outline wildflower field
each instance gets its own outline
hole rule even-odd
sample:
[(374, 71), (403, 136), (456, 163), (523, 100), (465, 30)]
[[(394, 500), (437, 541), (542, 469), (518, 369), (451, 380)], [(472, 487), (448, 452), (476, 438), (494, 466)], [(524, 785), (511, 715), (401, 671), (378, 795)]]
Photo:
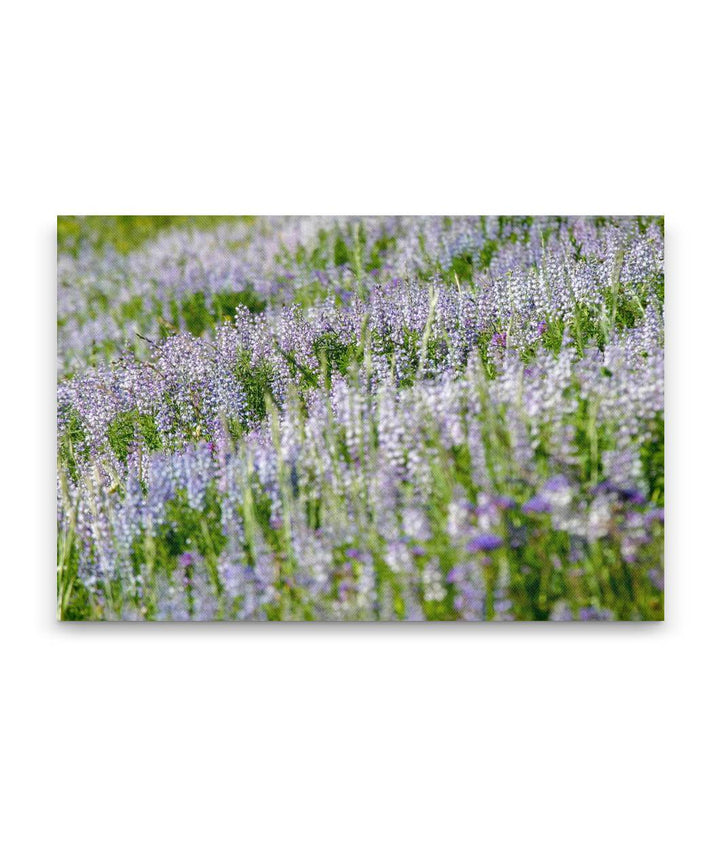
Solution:
[(663, 222), (658, 217), (62, 217), (58, 219), (57, 556), (58, 616), (66, 620), (655, 620), (663, 618), (664, 432), (663, 369)]

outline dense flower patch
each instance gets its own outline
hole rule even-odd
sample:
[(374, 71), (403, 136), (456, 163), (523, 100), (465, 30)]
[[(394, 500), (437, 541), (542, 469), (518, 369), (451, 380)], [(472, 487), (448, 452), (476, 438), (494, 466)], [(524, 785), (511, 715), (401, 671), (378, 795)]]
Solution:
[(657, 619), (663, 616), (663, 223), (651, 218), (437, 218), (249, 218), (172, 226), (127, 251), (99, 240), (82, 241), (83, 223), (62, 227), (75, 238), (58, 252), (58, 594), (60, 617), (71, 619), (411, 619), (525, 620)]

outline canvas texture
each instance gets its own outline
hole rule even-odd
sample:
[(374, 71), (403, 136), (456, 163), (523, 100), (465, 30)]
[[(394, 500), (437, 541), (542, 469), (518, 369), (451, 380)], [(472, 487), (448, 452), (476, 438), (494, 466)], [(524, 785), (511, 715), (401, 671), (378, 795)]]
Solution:
[(58, 218), (57, 319), (57, 608), (60, 621), (660, 621), (664, 614), (664, 237), (662, 217), (474, 216), (323, 217), (63, 216)]

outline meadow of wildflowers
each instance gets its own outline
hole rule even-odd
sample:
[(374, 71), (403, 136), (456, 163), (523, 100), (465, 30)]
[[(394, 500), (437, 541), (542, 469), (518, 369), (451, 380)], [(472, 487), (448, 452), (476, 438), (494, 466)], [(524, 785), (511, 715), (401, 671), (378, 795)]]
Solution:
[(663, 374), (663, 222), (657, 217), (374, 217), (58, 218), (57, 555), (58, 616), (67, 620), (655, 620), (663, 618), (664, 429)]

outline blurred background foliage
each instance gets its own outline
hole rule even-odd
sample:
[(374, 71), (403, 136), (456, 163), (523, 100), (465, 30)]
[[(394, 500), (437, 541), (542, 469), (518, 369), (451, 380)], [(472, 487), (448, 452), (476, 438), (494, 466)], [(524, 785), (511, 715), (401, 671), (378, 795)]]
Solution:
[(89, 216), (57, 215), (57, 241), (58, 253), (68, 253), (76, 257), (82, 246), (88, 246), (98, 251), (110, 246), (121, 254), (126, 254), (140, 247), (143, 243), (172, 228), (185, 227), (200, 230), (210, 229), (222, 222), (252, 221), (254, 217), (231, 215), (98, 215)]

